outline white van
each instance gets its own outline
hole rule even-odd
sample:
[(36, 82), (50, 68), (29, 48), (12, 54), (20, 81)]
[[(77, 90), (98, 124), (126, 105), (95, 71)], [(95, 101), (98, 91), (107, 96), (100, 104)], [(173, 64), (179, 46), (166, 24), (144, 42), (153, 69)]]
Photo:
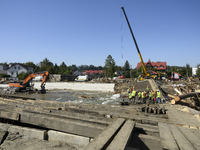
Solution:
[(88, 75), (83, 75), (81, 76), (77, 76), (79, 77), (75, 78), (75, 81), (88, 81)]

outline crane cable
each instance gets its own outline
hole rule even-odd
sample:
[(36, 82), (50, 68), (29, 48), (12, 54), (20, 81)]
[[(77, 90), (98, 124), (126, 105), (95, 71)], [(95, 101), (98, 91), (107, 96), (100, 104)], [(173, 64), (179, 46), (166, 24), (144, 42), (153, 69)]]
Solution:
[(123, 13), (121, 9), (121, 59), (122, 57), (121, 67), (123, 67), (123, 51), (122, 53), (123, 49), (123, 22), (122, 17)]

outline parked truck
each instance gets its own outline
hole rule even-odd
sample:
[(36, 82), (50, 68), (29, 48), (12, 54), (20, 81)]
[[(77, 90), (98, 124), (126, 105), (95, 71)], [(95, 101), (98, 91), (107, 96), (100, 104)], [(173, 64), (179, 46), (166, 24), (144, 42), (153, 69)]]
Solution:
[(76, 79), (75, 77), (75, 81), (88, 81), (88, 75), (83, 75), (81, 76), (82, 75), (78, 76)]

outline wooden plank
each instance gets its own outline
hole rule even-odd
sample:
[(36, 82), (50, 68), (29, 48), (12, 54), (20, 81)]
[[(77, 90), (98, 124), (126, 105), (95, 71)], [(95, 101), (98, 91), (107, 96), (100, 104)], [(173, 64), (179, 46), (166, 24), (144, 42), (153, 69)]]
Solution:
[(115, 137), (107, 149), (108, 150), (124, 150), (126, 147), (132, 134), (135, 124), (135, 122), (130, 120), (128, 120), (128, 122), (127, 120), (121, 129)]
[(193, 92), (191, 93), (187, 93), (182, 95), (176, 96), (174, 97), (176, 98), (174, 98), (176, 102), (182, 99), (184, 99), (190, 97), (196, 96), (197, 93)]
[(11, 112), (9, 111), (1, 111), (0, 114), (1, 119), (2, 118), (6, 118), (7, 119), (19, 121), (20, 117), (20, 114)]
[(192, 144), (196, 149), (200, 150), (200, 141), (199, 143), (200, 137), (200, 131), (195, 129), (190, 129), (183, 127), (178, 127), (179, 129), (184, 135)]
[(174, 138), (176, 141), (179, 147), (179, 149), (184, 150), (196, 150), (196, 149), (187, 139), (178, 128), (179, 127), (177, 127), (173, 125), (169, 125), (171, 131), (174, 137)]
[(106, 148), (108, 145), (110, 141), (116, 134), (125, 121), (125, 119), (119, 118), (114, 122), (114, 123), (107, 127), (107, 129), (106, 129), (99, 135), (89, 144), (83, 149), (86, 150), (97, 150), (106, 149)]
[(162, 146), (164, 150), (173, 150), (171, 149), (175, 150), (179, 150), (179, 149), (170, 130), (168, 124), (159, 122), (158, 124), (160, 136), (160, 141), (161, 139)]

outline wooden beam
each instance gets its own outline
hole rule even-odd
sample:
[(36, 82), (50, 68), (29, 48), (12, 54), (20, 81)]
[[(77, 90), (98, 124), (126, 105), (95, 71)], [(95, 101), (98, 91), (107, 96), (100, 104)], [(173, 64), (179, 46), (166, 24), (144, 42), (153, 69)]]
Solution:
[(184, 99), (190, 97), (196, 96), (197, 93), (195, 92), (191, 92), (193, 93), (188, 93), (181, 95), (177, 96), (176, 95), (174, 99), (176, 102), (182, 99)]

